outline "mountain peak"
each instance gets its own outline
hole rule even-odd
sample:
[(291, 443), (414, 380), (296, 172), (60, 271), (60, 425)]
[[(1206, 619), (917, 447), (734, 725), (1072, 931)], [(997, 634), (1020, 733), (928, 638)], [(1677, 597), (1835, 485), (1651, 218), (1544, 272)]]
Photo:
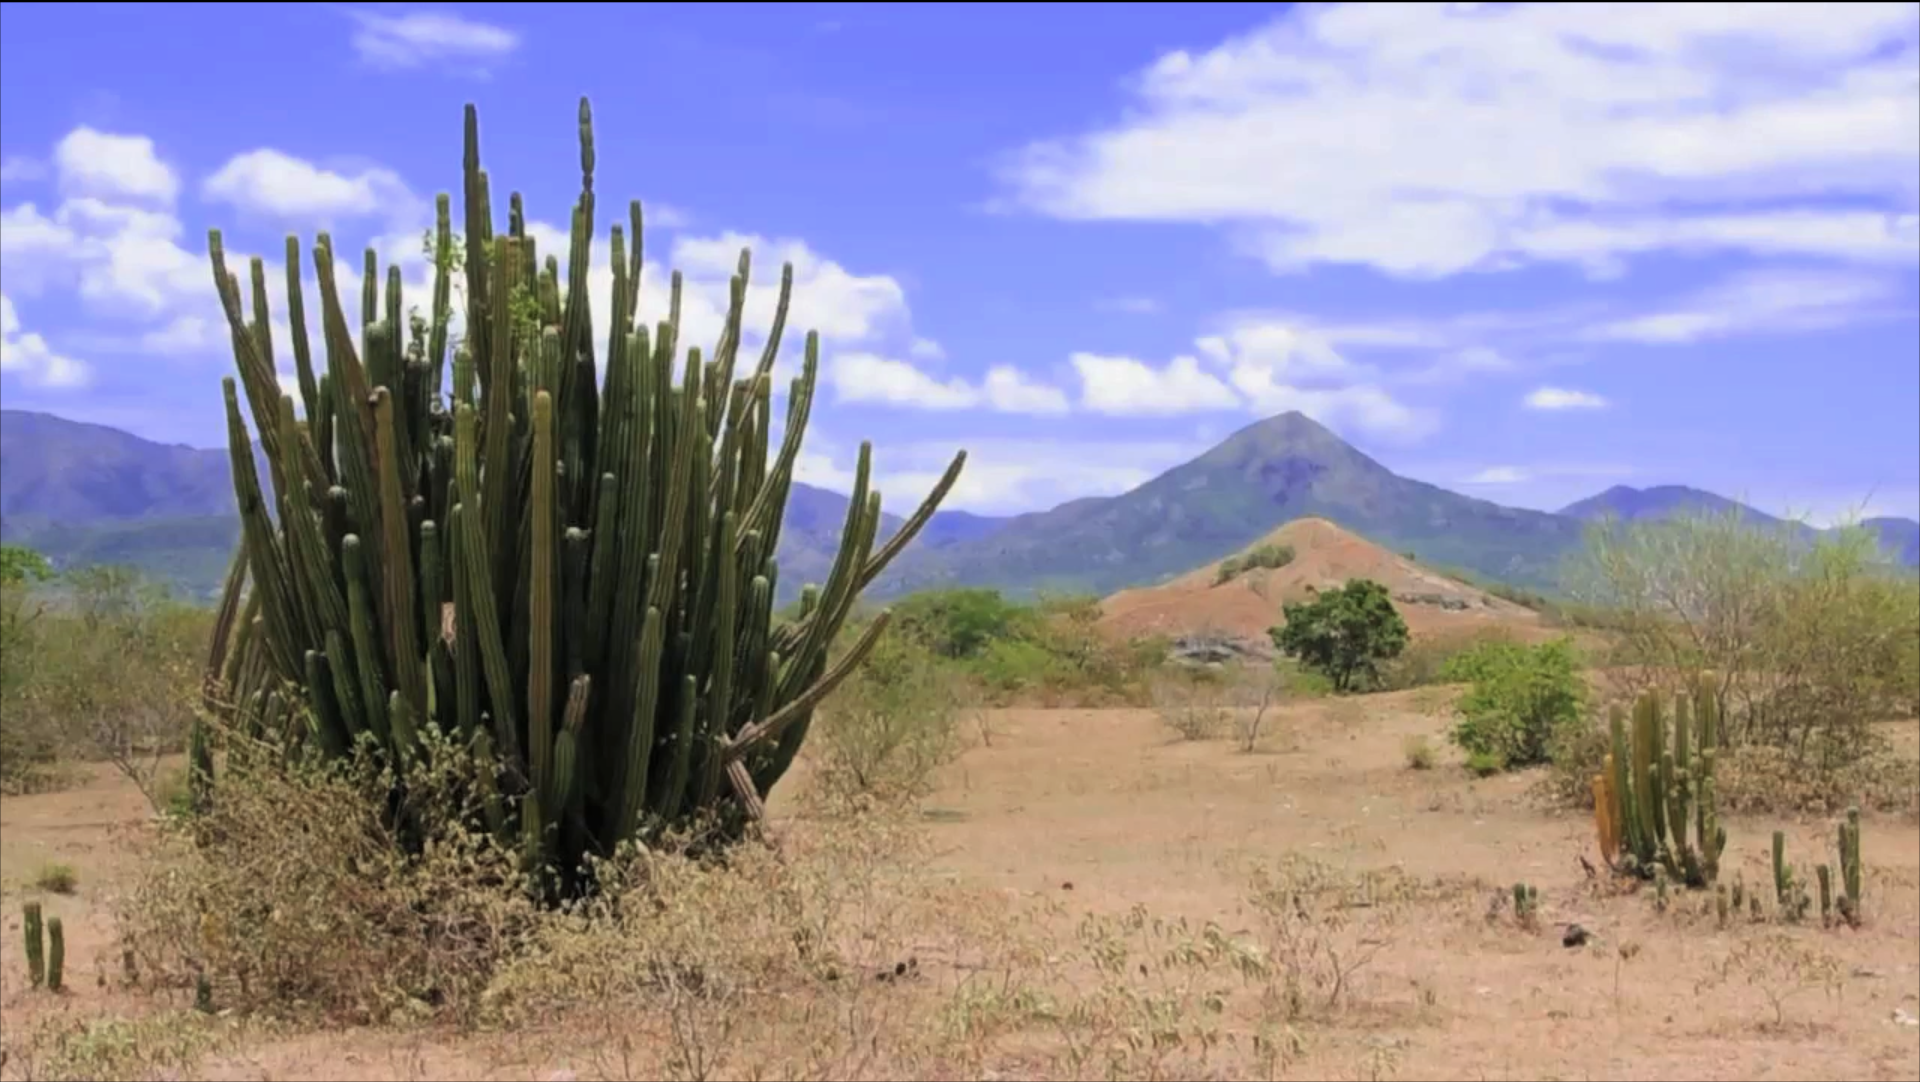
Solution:
[(1255, 461), (1294, 458), (1312, 459), (1327, 464), (1373, 462), (1320, 422), (1296, 409), (1253, 422), (1236, 431), (1197, 461), (1216, 464), (1243, 464)]

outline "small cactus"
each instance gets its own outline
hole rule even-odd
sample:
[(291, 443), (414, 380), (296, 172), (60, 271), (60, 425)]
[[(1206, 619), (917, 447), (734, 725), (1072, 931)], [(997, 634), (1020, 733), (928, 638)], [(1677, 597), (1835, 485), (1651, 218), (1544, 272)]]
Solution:
[(1791, 901), (1793, 882), (1791, 869), (1785, 859), (1785, 836), (1783, 831), (1775, 830), (1772, 836), (1772, 865), (1776, 900), (1776, 904), (1783, 908), (1787, 907)]
[(1764, 913), (1761, 898), (1758, 893), (1751, 893), (1747, 896), (1750, 919), (1755, 923), (1760, 923), (1764, 921)]
[(1512, 891), (1516, 918), (1523, 926), (1531, 927), (1535, 922), (1538, 906), (1538, 892), (1536, 887), (1521, 882), (1514, 884)]
[(1729, 923), (1730, 907), (1728, 887), (1724, 884), (1717, 884), (1715, 902), (1717, 920), (1719, 928), (1724, 930)]
[(46, 972), (42, 908), (40, 902), (26, 902), (23, 906), (23, 925), (27, 962), (32, 987), (38, 988), (44, 983)]
[(1839, 843), (1842, 883), (1844, 892), (1840, 907), (1841, 915), (1849, 925), (1857, 927), (1863, 918), (1861, 903), (1862, 887), (1862, 867), (1860, 855), (1860, 810), (1855, 806), (1848, 809), (1845, 820), (1839, 827)]
[(1657, 911), (1665, 913), (1669, 906), (1669, 881), (1665, 867), (1655, 867), (1656, 898), (1655, 905)]
[(1831, 869), (1826, 863), (1821, 863), (1816, 866), (1821, 922), (1823, 927), (1830, 927), (1832, 922), (1832, 912)]
[(1731, 905), (1736, 910), (1744, 908), (1746, 894), (1743, 873), (1736, 872), (1731, 895)]
[(51, 917), (46, 922), (48, 948), (45, 977), (47, 990), (57, 993), (63, 989), (64, 959), (64, 934), (62, 922), (59, 917)]

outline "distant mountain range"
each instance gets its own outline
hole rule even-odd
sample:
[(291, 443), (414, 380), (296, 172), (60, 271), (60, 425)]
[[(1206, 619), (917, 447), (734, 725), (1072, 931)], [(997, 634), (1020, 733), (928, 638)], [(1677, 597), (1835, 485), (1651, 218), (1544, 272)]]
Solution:
[[(1768, 525), (1781, 520), (1714, 494), (1677, 486), (1611, 489), (1552, 513), (1506, 507), (1397, 475), (1297, 411), (1248, 425), (1205, 453), (1120, 496), (1077, 499), (1050, 510), (1003, 518), (941, 511), (870, 593), (879, 598), (929, 587), (986, 585), (1021, 594), (1043, 591), (1105, 594), (1126, 586), (1156, 582), (1236, 551), (1289, 520), (1313, 514), (1423, 561), (1518, 585), (1552, 589), (1562, 560), (1579, 545), (1589, 523), (1609, 515), (1628, 520), (1657, 518), (1695, 509), (1738, 511)], [(157, 444), (114, 429), (26, 411), (0, 410), (0, 539), (32, 545), (62, 565), (130, 563), (202, 597), (215, 589), (237, 536), (226, 451)], [(843, 494), (795, 483), (779, 548), (783, 593), (824, 578), (830, 567), (848, 502)], [(1920, 567), (1920, 521), (1886, 517), (1868, 521), (1898, 561)], [(896, 531), (901, 519), (888, 515), (882, 533)]]

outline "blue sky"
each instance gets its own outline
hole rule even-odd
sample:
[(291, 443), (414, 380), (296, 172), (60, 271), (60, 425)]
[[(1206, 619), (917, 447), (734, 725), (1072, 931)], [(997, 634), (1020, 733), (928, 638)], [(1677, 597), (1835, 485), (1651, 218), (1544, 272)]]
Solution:
[[(0, 242), (5, 404), (109, 423), (167, 442), (221, 443), (218, 379), (231, 369), (204, 254), (207, 227), (223, 228), (230, 250), (266, 255), (277, 284), (284, 235), (329, 229), (347, 252), (371, 243), (404, 267), (411, 303), (427, 301), (418, 243), (436, 191), (458, 190), (461, 104), (476, 101), (501, 223), (506, 190), (521, 190), (550, 253), (579, 183), (573, 117), (582, 93), (595, 107), (602, 237), (633, 196), (649, 207), (644, 315), (661, 314), (665, 265), (688, 273), (691, 340), (711, 340), (737, 248), (752, 245), (758, 273), (748, 320), (764, 327), (780, 260), (796, 262), (795, 326), (822, 331), (827, 359), (803, 472), (818, 483), (842, 482), (861, 439), (872, 439), (890, 506), (910, 500), (958, 445), (972, 457), (953, 505), (1001, 513), (1129, 488), (1261, 416), (1301, 408), (1400, 472), (1508, 504), (1551, 508), (1614, 484), (1691, 483), (1793, 513), (1920, 513), (1920, 8), (1915, 5), (1110, 5), (1105, 7), (870, 4), (633, 6), (0, 5)], [(605, 296), (605, 243), (589, 281)]]

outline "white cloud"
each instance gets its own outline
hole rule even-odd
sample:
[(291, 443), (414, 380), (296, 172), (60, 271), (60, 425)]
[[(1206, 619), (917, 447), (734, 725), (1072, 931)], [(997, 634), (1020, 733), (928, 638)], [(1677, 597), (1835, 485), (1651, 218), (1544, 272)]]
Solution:
[(1065, 413), (1071, 408), (1065, 393), (1056, 388), (1033, 382), (1012, 366), (994, 366), (979, 387), (962, 378), (938, 379), (907, 362), (864, 352), (834, 354), (827, 366), (827, 378), (835, 388), (837, 401), (845, 403), (880, 404), (939, 411), (965, 410), (986, 407), (998, 412), (1039, 415)]
[(37, 159), (25, 156), (10, 156), (0, 162), (0, 183), (31, 182), (45, 179), (50, 173), (47, 164)]
[(833, 357), (828, 374), (840, 402), (884, 404), (934, 410), (960, 410), (974, 407), (979, 401), (978, 392), (963, 380), (955, 379), (943, 382), (922, 372), (909, 363), (866, 353), (844, 353)]
[(14, 374), (30, 385), (49, 388), (67, 389), (85, 386), (91, 379), (90, 368), (84, 363), (56, 352), (40, 334), (24, 331), (12, 299), (0, 293), (0, 370)]
[(1477, 485), (1497, 485), (1516, 484), (1529, 480), (1532, 475), (1526, 470), (1512, 466), (1496, 466), (1483, 469), (1472, 475), (1463, 479), (1462, 483)]
[(1017, 369), (1010, 366), (995, 366), (989, 370), (983, 385), (983, 398), (993, 409), (1000, 412), (1042, 415), (1062, 414), (1070, 411), (1070, 403), (1065, 393), (1058, 388), (1032, 382)]
[(1532, 391), (1525, 397), (1524, 403), (1528, 409), (1551, 411), (1582, 409), (1602, 409), (1608, 405), (1607, 400), (1600, 395), (1580, 390), (1543, 386)]
[(457, 63), (469, 65), (477, 72), (484, 72), (487, 63), (503, 59), (520, 46), (520, 36), (513, 30), (439, 11), (416, 11), (394, 17), (363, 10), (349, 12), (359, 25), (351, 41), (360, 58), (375, 66), (393, 69), (417, 67), (432, 63)]
[(1883, 304), (1896, 298), (1894, 284), (1882, 276), (1834, 271), (1768, 270), (1741, 274), (1700, 292), (1673, 308), (1604, 322), (1584, 329), (1579, 336), (1591, 340), (1670, 344), (1737, 335), (1819, 330), (1882, 316), (1913, 317), (1911, 308)]
[(144, 136), (114, 135), (85, 126), (74, 129), (56, 145), (55, 160), (62, 191), (70, 195), (139, 199), (171, 204), (178, 192), (179, 183), (174, 171), (159, 158), (153, 140)]
[(1059, 217), (1192, 222), (1225, 226), (1251, 251), (1277, 268), (1352, 262), (1415, 278), (1550, 260), (1617, 272), (1620, 259), (1647, 251), (1728, 249), (1910, 265), (1920, 254), (1906, 221), (1920, 203), (1920, 6), (1909, 4), (1457, 4), (1305, 5), (1203, 52), (1167, 52), (1138, 76), (1124, 120), (1090, 134), (1030, 146), (1011, 160), (1005, 174), (1018, 201)]
[[(1202, 444), (1155, 441), (987, 438), (890, 442), (875, 450), (873, 483), (886, 494), (886, 509), (905, 515), (934, 484), (957, 449), (965, 448), (969, 457), (959, 480), (942, 507), (991, 514), (1009, 514), (1048, 508), (1074, 498), (1115, 495), (1130, 490), (1207, 449)], [(810, 430), (806, 446), (796, 465), (796, 475), (805, 482), (845, 493), (852, 482), (852, 448), (840, 446), (816, 428)]]
[(414, 197), (397, 174), (383, 168), (367, 168), (349, 176), (269, 148), (262, 148), (235, 155), (204, 182), (203, 193), (207, 199), (230, 203), (240, 208), (282, 217), (308, 217), (361, 216), (380, 212), (404, 214), (413, 209)]
[(1114, 415), (1166, 415), (1241, 407), (1241, 398), (1216, 376), (1203, 370), (1195, 357), (1183, 355), (1158, 368), (1135, 358), (1076, 352), (1069, 358), (1081, 381), (1081, 404), (1092, 411)]

